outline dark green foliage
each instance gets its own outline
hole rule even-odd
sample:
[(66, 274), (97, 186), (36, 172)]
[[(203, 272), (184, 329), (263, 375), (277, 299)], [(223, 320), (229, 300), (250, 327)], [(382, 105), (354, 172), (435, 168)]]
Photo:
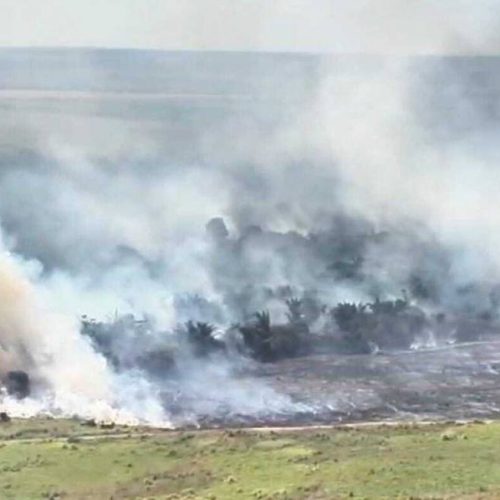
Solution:
[(263, 312), (259, 312), (255, 313), (256, 322), (256, 326), (258, 330), (262, 332), (266, 335), (269, 334), (270, 336), (270, 327), (271, 329), (270, 320), (270, 315), (268, 311), (261, 311)]
[(306, 317), (304, 313), (304, 301), (296, 298), (291, 298), (285, 301), (288, 309), (288, 311), (286, 314), (288, 321), (290, 327), (291, 327), (299, 333), (307, 334), (309, 333), (309, 329)]
[(274, 325), (271, 330), (272, 334), (270, 344), (274, 359), (282, 359), (294, 357), (306, 354), (310, 349), (310, 342), (311, 340), (307, 333), (303, 328), (290, 324)]
[(375, 302), (367, 304), (373, 313), (379, 315), (383, 314), (392, 315), (396, 315), (403, 312), (408, 306), (408, 301), (406, 297), (402, 299), (391, 300), (381, 301), (377, 296)]
[(244, 343), (253, 358), (262, 361), (272, 361), (274, 357), (271, 346), (271, 336), (270, 317), (269, 312), (265, 311), (254, 313), (255, 320), (254, 321), (239, 328), (243, 338)]
[(153, 328), (148, 320), (137, 320), (133, 315), (123, 315), (109, 322), (99, 322), (83, 316), (81, 322), (81, 333), (89, 338), (96, 349), (106, 357), (116, 370), (121, 371), (137, 367), (154, 376), (163, 376), (171, 372), (175, 367), (175, 356), (172, 348), (156, 342), (151, 343), (151, 338), (162, 335), (153, 335)]
[(316, 306), (317, 310), (315, 312), (313, 309), (312, 299), (303, 299), (291, 298), (286, 301), (288, 311), (286, 315), (289, 324), (299, 331), (305, 334), (309, 334), (309, 323), (318, 318), (321, 313), (319, 306)]
[(285, 301), (288, 308), (287, 317), (290, 323), (297, 323), (303, 321), (302, 307), (302, 303), (300, 299), (294, 298), (290, 298)]
[(185, 325), (183, 332), (185, 334), (195, 356), (199, 357), (203, 357), (215, 352), (224, 350), (225, 348), (224, 343), (214, 337), (215, 327), (209, 323), (188, 321)]
[(114, 353), (113, 344), (117, 328), (116, 327), (116, 322), (111, 323), (99, 322), (93, 319), (88, 319), (86, 315), (81, 318), (81, 333), (89, 338), (94, 348), (104, 355), (114, 368), (120, 369), (121, 365), (121, 362), (118, 356)]
[(345, 353), (368, 353), (372, 351), (366, 333), (374, 328), (371, 325), (373, 317), (367, 312), (368, 304), (356, 304), (355, 303), (340, 303), (332, 309), (331, 313), (337, 325), (343, 334), (337, 346), (339, 350)]
[(341, 303), (332, 309), (332, 316), (342, 333), (342, 337), (339, 343), (339, 348), (345, 352), (362, 353), (369, 352), (375, 346), (385, 349), (408, 349), (417, 336), (422, 333), (427, 324), (426, 316), (420, 309), (410, 306), (405, 295), (402, 299), (381, 301), (377, 298), (373, 303), (361, 304)]
[[(196, 320), (215, 317), (211, 303), (200, 296), (185, 296), (177, 302), (178, 309), (192, 318), (177, 329), (177, 334), (155, 331), (151, 321), (135, 319), (132, 315), (116, 317), (114, 321), (102, 322), (82, 318), (82, 332), (119, 372), (135, 367), (158, 379), (170, 374), (176, 375), (176, 360), (180, 354), (202, 358), (225, 351), (227, 356), (242, 351), (258, 361), (269, 362), (304, 355), (310, 352), (339, 352), (347, 354), (364, 354), (379, 350), (406, 350), (418, 341), (454, 339), (459, 342), (468, 342), (499, 332), (498, 312), (500, 301), (500, 287), (490, 289), (471, 286), (463, 287), (460, 292), (465, 304), (473, 304), (469, 310), (462, 306), (456, 311), (427, 315), (410, 301), (405, 290), (399, 298), (388, 300), (377, 298), (371, 302), (361, 303), (341, 302), (329, 310), (323, 301), (324, 290), (298, 290), (286, 285), (274, 288), (249, 285), (240, 290), (249, 297), (241, 302), (247, 307), (252, 303), (276, 303), (280, 301), (286, 305), (286, 321), (281, 324), (272, 324), (269, 312), (265, 310), (255, 313), (244, 322), (227, 329), (224, 337), (218, 337), (215, 327), (211, 323)], [(225, 324), (214, 319), (215, 324)], [(415, 301), (414, 289), (411, 295)]]
[(304, 354), (310, 350), (310, 338), (308, 334), (307, 326), (302, 320), (298, 311), (298, 301), (290, 301), (289, 306), (293, 312), (289, 313), (289, 323), (280, 325), (271, 325), (270, 316), (268, 311), (264, 311), (255, 313), (253, 321), (239, 327), (245, 346), (253, 358), (260, 361), (268, 362), (286, 358), (293, 357)]
[(338, 326), (343, 331), (348, 332), (356, 330), (363, 326), (362, 323), (365, 322), (367, 305), (365, 304), (357, 304), (344, 302), (346, 303), (340, 303), (332, 309), (332, 315)]

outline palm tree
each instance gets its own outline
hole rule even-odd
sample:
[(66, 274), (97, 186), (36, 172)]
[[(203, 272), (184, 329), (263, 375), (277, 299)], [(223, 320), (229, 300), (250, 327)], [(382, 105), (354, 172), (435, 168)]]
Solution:
[(303, 321), (302, 306), (302, 300), (295, 298), (291, 298), (286, 300), (286, 304), (288, 308), (288, 311), (286, 315), (290, 323), (295, 324)]
[(205, 322), (194, 322), (190, 320), (185, 325), (184, 331), (187, 336), (189, 342), (194, 349), (194, 353), (199, 356), (203, 356), (216, 350), (220, 350), (224, 348), (224, 344), (213, 336), (216, 329), (213, 325)]

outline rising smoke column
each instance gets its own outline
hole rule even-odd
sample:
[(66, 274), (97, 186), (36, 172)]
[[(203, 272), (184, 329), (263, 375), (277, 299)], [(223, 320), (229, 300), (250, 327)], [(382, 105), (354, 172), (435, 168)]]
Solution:
[[(118, 379), (109, 368), (105, 359), (92, 348), (87, 339), (80, 335), (79, 322), (69, 316), (54, 311), (53, 305), (46, 302), (43, 294), (30, 280), (33, 276), (34, 264), (23, 261), (11, 253), (2, 245), (0, 252), (0, 312), (1, 322), (0, 345), (0, 374), (2, 378), (11, 370), (22, 370), (29, 374), (33, 383), (33, 393), (27, 401), (19, 402), (14, 398), (7, 397), (2, 403), (12, 414), (29, 415), (38, 412), (69, 416), (74, 414), (102, 419), (110, 419), (129, 423), (144, 421), (167, 424), (166, 417), (160, 405), (154, 402), (149, 388), (143, 387), (142, 403), (135, 403), (134, 399), (141, 390), (133, 376), (126, 381)], [(121, 389), (128, 383), (127, 394)]]
[[(252, 303), (267, 307), (262, 290), (292, 283), (297, 289), (322, 288), (325, 300), (367, 300), (371, 295), (364, 283), (321, 283), (328, 246), (334, 246), (337, 227), (330, 221), (340, 213), (377, 230), (400, 232), (386, 246), (364, 253), (363, 274), (379, 278), (381, 292), (388, 297), (398, 295), (418, 263), (439, 281), (439, 290), (449, 290), (448, 305), (457, 303), (452, 290), (470, 282), (498, 278), (496, 198), (497, 172), (493, 138), (498, 127), (486, 119), (483, 101), (498, 96), (483, 84), (495, 74), (494, 64), (478, 68), (483, 78), (471, 84), (465, 70), (445, 61), (394, 61), (386, 59), (344, 58), (306, 61), (292, 58), (292, 65), (315, 82), (300, 89), (283, 86), (284, 77), (276, 74), (272, 63), (249, 65), (266, 83), (254, 90), (259, 99), (220, 99), (216, 105), (189, 101), (183, 104), (181, 127), (172, 127), (179, 112), (178, 104), (151, 109), (146, 102), (93, 99), (78, 102), (78, 114), (62, 97), (57, 113), (44, 100), (20, 113), (15, 106), (2, 115), (5, 134), (0, 181), (0, 213), (18, 254), (41, 260), (44, 270), (36, 279), (38, 289), (73, 318), (86, 312), (102, 320), (116, 311), (151, 315), (160, 326), (158, 332), (170, 332), (179, 318), (175, 306), (176, 295), (198, 293), (222, 309), (221, 329), (237, 318), (231, 300), (245, 283), (255, 285)], [(66, 318), (49, 336), (51, 312), (42, 333), (32, 319), (26, 323), (6, 312), (13, 366), (24, 364), (49, 385), (60, 389), (58, 399), (89, 377), (86, 369), (65, 377), (67, 367), (80, 367), (79, 356), (64, 352), (58, 341), (68, 334), (68, 344), (102, 374), (98, 395), (84, 395), (112, 405), (108, 390), (117, 379), (83, 340), (78, 339), (78, 324)], [(204, 237), (204, 226), (212, 216), (224, 216), (238, 251), (228, 256), (213, 249)], [(440, 87), (450, 88), (454, 90), (445, 109), (432, 105)], [(433, 269), (438, 260), (425, 254), (434, 247), (447, 266)], [(332, 234), (312, 248), (310, 235)], [(212, 387), (219, 388), (224, 378), (233, 381), (230, 369)], [(461, 115), (471, 128), (455, 129)], [(34, 316), (46, 314), (46, 306), (36, 305)], [(460, 111), (446, 121), (446, 108)], [(471, 99), (467, 92), (472, 87), (479, 97)], [(420, 245), (424, 234), (433, 245)], [(281, 101), (270, 91), (279, 87)], [(196, 386), (186, 374), (186, 386)]]

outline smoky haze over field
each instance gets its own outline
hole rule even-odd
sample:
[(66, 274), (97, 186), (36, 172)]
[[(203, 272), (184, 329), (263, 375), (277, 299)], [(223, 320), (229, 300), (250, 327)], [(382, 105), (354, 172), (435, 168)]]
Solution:
[[(424, 57), (330, 56), (236, 53), (181, 53), (99, 50), (13, 50), (0, 51), (0, 212), (4, 250), (0, 266), (1, 315), (5, 324), (0, 340), (9, 369), (26, 370), (38, 384), (33, 398), (24, 403), (10, 401), (11, 406), (25, 412), (53, 409), (62, 412), (169, 422), (176, 399), (188, 400), (193, 413), (209, 414), (221, 407), (230, 412), (293, 411), (303, 407), (255, 380), (238, 378), (248, 362), (242, 354), (198, 362), (181, 346), (182, 366), (174, 381), (144, 375), (140, 353), (160, 350), (171, 343), (178, 325), (190, 320), (214, 323), (221, 338), (232, 324), (244, 322), (256, 311), (268, 309), (274, 322), (286, 321), (286, 297), (313, 298), (320, 304), (396, 299), (403, 294), (429, 314), (496, 314), (500, 270), (499, 245), (499, 161), (500, 60), (494, 57)], [(79, 317), (83, 315), (105, 322), (129, 313), (148, 322), (145, 332), (118, 330), (106, 351), (79, 334)], [(322, 333), (325, 320), (319, 312), (310, 325), (314, 332)], [(119, 371), (110, 359), (119, 359)]]

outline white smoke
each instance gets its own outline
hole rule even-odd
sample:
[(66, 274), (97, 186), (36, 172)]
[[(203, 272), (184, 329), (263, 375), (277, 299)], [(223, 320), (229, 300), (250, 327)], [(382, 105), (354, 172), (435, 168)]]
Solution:
[[(450, 270), (429, 268), (444, 289), (475, 282), (500, 280), (499, 244), (498, 153), (495, 141), (500, 100), (494, 84), (500, 82), (495, 60), (370, 57), (267, 56), (205, 54), (176, 66), (182, 75), (166, 70), (159, 54), (150, 68), (152, 78), (134, 80), (139, 62), (124, 64), (131, 89), (146, 92), (141, 96), (61, 92), (54, 94), (4, 95), (0, 132), (0, 215), (8, 243), (0, 259), (0, 303), (2, 370), (25, 369), (39, 382), (39, 393), (22, 403), (6, 398), (12, 410), (31, 413), (46, 410), (63, 414), (112, 415), (117, 419), (168, 423), (171, 415), (162, 405), (161, 388), (134, 371), (117, 374), (80, 334), (79, 316), (84, 313), (101, 320), (124, 312), (153, 318), (157, 332), (170, 332), (181, 318), (175, 304), (178, 296), (198, 293), (221, 310), (221, 328), (240, 318), (228, 302), (228, 292), (244, 285), (273, 288), (288, 284), (301, 290), (316, 288), (331, 301), (364, 299), (370, 292), (363, 284), (327, 283), (321, 274), (323, 262), (304, 242), (309, 233), (329, 230), (333, 216), (345, 213), (380, 230), (397, 230), (389, 248), (367, 250), (363, 264), (365, 275), (382, 274), (379, 280), (389, 295), (399, 292), (415, 267), (428, 264), (428, 247), (440, 247), (450, 260)], [(186, 367), (179, 385), (183, 398), (191, 399), (200, 413), (216, 413), (224, 404), (232, 412), (258, 413), (275, 401), (277, 411), (293, 408), (291, 401), (258, 384), (250, 386), (234, 376), (233, 365), (207, 365), (202, 372)], [(432, 18), (430, 43), (417, 53), (490, 52), (496, 41), (491, 18), (483, 32), (485, 8), (477, 7), (475, 17), (451, 14), (443, 31), (432, 15), (444, 9), (426, 4), (423, 10), (410, 3), (420, 22)], [(205, 223), (213, 216), (225, 216), (232, 235), (245, 234), (246, 227), (259, 224), (267, 233), (247, 238), (233, 253), (216, 250), (204, 234)], [(351, 39), (362, 33), (375, 8), (364, 4), (339, 10)], [(107, 90), (115, 90), (108, 73), (89, 56), (82, 68)], [(258, 307), (263, 303), (278, 317), (279, 305), (256, 292), (251, 303)], [(394, 24), (395, 2), (388, 2), (380, 27)], [(71, 74), (56, 83), (72, 90)], [(149, 93), (155, 76), (163, 94)], [(398, 27), (403, 33), (411, 28), (406, 17)], [(203, 74), (198, 57), (209, 60)], [(170, 382), (163, 382), (163, 390), (175, 391)], [(124, 342), (123, 349), (140, 349)], [(305, 9), (299, 1), (293, 9)]]
[[(129, 403), (135, 399), (133, 394), (125, 398), (121, 385), (108, 367), (106, 360), (94, 350), (85, 338), (80, 334), (78, 322), (69, 316), (55, 312), (52, 305), (43, 300), (43, 296), (30, 281), (29, 273), (25, 272), (26, 263), (15, 257), (2, 246), (0, 255), (1, 339), (0, 363), (2, 377), (10, 370), (25, 370), (29, 372), (33, 380), (39, 383), (35, 392), (22, 402), (8, 396), (1, 405), (13, 415), (26, 416), (46, 412), (57, 415), (69, 416), (73, 414), (130, 423), (144, 421), (159, 423), (166, 421), (159, 405), (154, 399), (150, 390), (143, 390), (141, 407), (131, 408)], [(127, 385), (132, 394), (137, 384), (129, 382)]]

